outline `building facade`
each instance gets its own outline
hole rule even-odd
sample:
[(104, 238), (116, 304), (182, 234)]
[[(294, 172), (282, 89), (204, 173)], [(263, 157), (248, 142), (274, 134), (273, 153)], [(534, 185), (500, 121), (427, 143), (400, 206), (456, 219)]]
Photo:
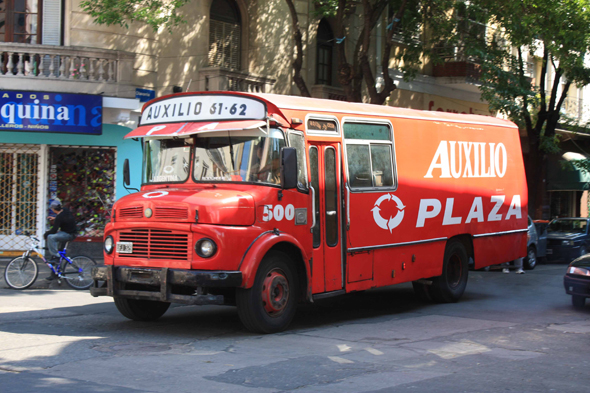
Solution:
[[(122, 169), (125, 158), (131, 162), (132, 187), (139, 188), (141, 181), (141, 147), (138, 141), (122, 139), (137, 126), (142, 103), (154, 97), (181, 91), (243, 91), (298, 95), (292, 64), (295, 54), (290, 11), (286, 0), (203, 0), (189, 2), (181, 11), (186, 22), (170, 31), (163, 29), (156, 31), (142, 23), (131, 23), (128, 27), (99, 25), (80, 8), (80, 0), (7, 0), (0, 4), (0, 256), (13, 254), (25, 246), (27, 232), (41, 236), (47, 228), (48, 204), (58, 197), (75, 212), (80, 228), (78, 242), (99, 243), (111, 203), (128, 192), (122, 184)], [(397, 85), (385, 104), (422, 110), (491, 115), (478, 90), (477, 65), (458, 55), (453, 55), (442, 65), (425, 64), (413, 81), (405, 81), (392, 63), (389, 73)], [(312, 95), (319, 98), (346, 99), (338, 78), (335, 44), (342, 41), (350, 52), (356, 44), (352, 38), (336, 37), (330, 21), (316, 16), (314, 0), (293, 0), (302, 34), (303, 54), (302, 75)], [(384, 19), (377, 26), (371, 40), (370, 60), (377, 80), (387, 24)], [(583, 100), (585, 91), (580, 90), (566, 110), (585, 115)], [(64, 105), (72, 112), (72, 119), (50, 119), (51, 112)], [(350, 35), (362, 24), (361, 14), (350, 15)], [(81, 112), (90, 117), (81, 121)], [(559, 200), (574, 200), (571, 195)]]

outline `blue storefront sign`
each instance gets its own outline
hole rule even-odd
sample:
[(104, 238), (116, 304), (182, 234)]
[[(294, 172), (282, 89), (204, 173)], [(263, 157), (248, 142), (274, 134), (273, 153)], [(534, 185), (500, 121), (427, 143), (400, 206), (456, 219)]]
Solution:
[(142, 102), (146, 102), (151, 100), (155, 98), (155, 92), (154, 90), (146, 89), (136, 88), (136, 94), (135, 98), (139, 99), (141, 103)]
[(44, 92), (10, 91), (0, 91), (0, 131), (18, 131), (35, 132), (68, 133), (102, 135), (102, 96)]

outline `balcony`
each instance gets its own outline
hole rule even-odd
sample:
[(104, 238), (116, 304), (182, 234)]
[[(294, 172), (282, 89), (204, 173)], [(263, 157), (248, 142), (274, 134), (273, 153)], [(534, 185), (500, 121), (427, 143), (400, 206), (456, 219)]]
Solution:
[(275, 79), (259, 76), (253, 74), (236, 71), (232, 71), (221, 68), (204, 68), (199, 71), (199, 91), (233, 91), (257, 93), (270, 93), (276, 81)]
[(134, 54), (125, 52), (81, 47), (71, 47), (9, 43), (0, 43), (0, 84), (3, 89), (16, 90), (58, 91), (72, 93), (103, 94), (108, 96), (135, 97), (135, 88), (132, 84)]
[(451, 59), (440, 64), (435, 64), (433, 67), (433, 75), (437, 80), (437, 84), (448, 85), (453, 85), (452, 87), (462, 90), (466, 90), (476, 92), (480, 84), (479, 80), (481, 75), (481, 66), (475, 62), (466, 60), (456, 61)]

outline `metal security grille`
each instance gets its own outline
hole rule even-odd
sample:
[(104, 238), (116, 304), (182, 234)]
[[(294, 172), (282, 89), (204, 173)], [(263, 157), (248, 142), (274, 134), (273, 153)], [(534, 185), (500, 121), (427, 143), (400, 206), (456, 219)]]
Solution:
[(38, 223), (39, 170), (40, 166), (40, 146), (32, 145), (2, 144), (0, 148), (0, 251), (25, 250), (27, 240), (26, 233), (36, 234)]

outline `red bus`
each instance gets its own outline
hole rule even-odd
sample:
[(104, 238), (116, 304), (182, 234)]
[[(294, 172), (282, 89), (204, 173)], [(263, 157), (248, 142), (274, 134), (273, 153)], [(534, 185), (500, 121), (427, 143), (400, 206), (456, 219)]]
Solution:
[[(236, 305), (241, 321), (251, 331), (269, 333), (284, 330), (294, 317), (297, 303), (411, 281), (417, 295), (438, 302), (455, 302), (462, 296), (467, 283), (468, 271), (526, 256), (527, 234), (527, 191), (518, 130), (512, 122), (491, 117), (410, 110), (393, 107), (277, 95), (228, 92), (171, 94), (148, 102), (143, 108), (140, 126), (125, 137), (143, 139), (142, 190), (119, 199), (113, 207), (112, 220), (105, 228), (104, 266), (94, 269), (92, 296), (112, 296), (120, 313), (133, 320), (155, 320), (164, 314), (171, 303)], [(129, 184), (129, 167), (124, 167), (125, 184)]]

